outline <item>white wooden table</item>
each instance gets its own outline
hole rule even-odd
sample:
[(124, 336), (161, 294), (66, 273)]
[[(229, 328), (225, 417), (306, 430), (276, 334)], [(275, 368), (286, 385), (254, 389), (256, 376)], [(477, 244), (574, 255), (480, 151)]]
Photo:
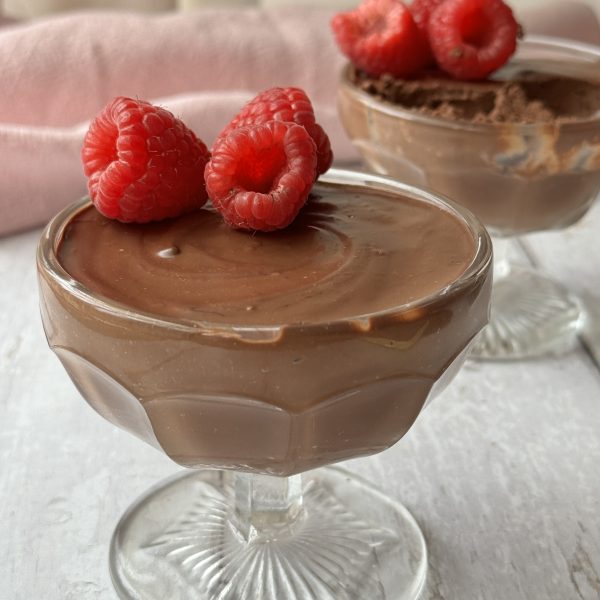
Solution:
[[(597, 316), (586, 327), (585, 343), (565, 357), (507, 364), (479, 364), (466, 367), (447, 391), (424, 412), (408, 435), (390, 451), (346, 464), (407, 505), (424, 529), (430, 555), (426, 600), (597, 600), (600, 596), (600, 369), (600, 208), (598, 204), (582, 222), (564, 232), (530, 236), (525, 243), (531, 259), (584, 297)], [(99, 418), (81, 399), (54, 355), (47, 348), (38, 314), (34, 256), (39, 230), (0, 240), (0, 600), (100, 600), (116, 598), (107, 571), (107, 551), (113, 527), (130, 502), (156, 481), (179, 468), (158, 452)]]

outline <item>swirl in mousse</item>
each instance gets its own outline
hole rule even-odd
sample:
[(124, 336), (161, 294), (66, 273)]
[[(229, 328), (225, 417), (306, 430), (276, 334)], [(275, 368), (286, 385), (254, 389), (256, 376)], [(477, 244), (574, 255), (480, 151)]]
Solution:
[(468, 214), (431, 195), (381, 178), (369, 177), (366, 186), (360, 177), (338, 172), (315, 185), (309, 201), (295, 222), (284, 230), (263, 235), (231, 230), (211, 208), (154, 224), (132, 225), (105, 219), (85, 200), (65, 210), (49, 225), (40, 255), (42, 310), (48, 341), (89, 403), (104, 417), (165, 451), (175, 462), (188, 467), (210, 466), (286, 476), (337, 461), (378, 452), (393, 445), (407, 432), (432, 392), (446, 384), (460, 363), (470, 342), (488, 320), (491, 251), (487, 236)]

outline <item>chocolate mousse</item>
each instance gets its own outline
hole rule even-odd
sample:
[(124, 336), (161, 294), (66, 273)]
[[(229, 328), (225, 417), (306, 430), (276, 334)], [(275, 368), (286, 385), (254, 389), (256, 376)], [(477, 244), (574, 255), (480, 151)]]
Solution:
[[(441, 76), (402, 80), (389, 77), (369, 78), (350, 65), (343, 72), (339, 93), (340, 116), (347, 132), (369, 165), (376, 171), (416, 185), (425, 185), (466, 206), (497, 234), (506, 235), (566, 227), (584, 215), (600, 190), (600, 84), (597, 70), (600, 63), (600, 51), (575, 50), (558, 42), (524, 39), (510, 63), (487, 80), (478, 82), (458, 81)], [(554, 76), (548, 72), (549, 59), (539, 63), (545, 68), (535, 71), (536, 59), (546, 56), (557, 60), (558, 71)], [(570, 72), (582, 74), (578, 79), (564, 76)]]
[(48, 340), (88, 402), (103, 416), (158, 447), (181, 465), (223, 467), (287, 475), (336, 461), (377, 452), (394, 444), (411, 426), (431, 392), (448, 382), (473, 338), (487, 321), (490, 287), (490, 245), (484, 233), (449, 206), (415, 192), (402, 194), (391, 184), (352, 185), (339, 178), (317, 184), (303, 212), (291, 226), (277, 233), (253, 234), (229, 229), (212, 209), (153, 224), (127, 225), (104, 218), (87, 201), (65, 210), (51, 222), (40, 245), (39, 262), (42, 315)]
[(354, 68), (350, 68), (348, 72), (350, 81), (366, 92), (394, 105), (432, 117), (472, 123), (513, 123), (536, 124), (584, 120), (600, 115), (600, 81), (587, 81), (566, 77), (546, 75), (542, 73), (525, 72), (507, 80), (502, 79), (502, 70), (492, 79), (481, 81), (458, 81), (438, 72), (419, 79), (409, 80), (396, 79), (390, 76), (373, 78)]
[[(459, 277), (474, 258), (473, 239), (465, 225), (449, 214), (428, 204), (407, 198), (400, 202), (393, 196), (365, 192), (359, 195), (340, 190), (328, 191), (317, 189), (296, 221), (281, 232), (251, 234), (228, 227), (216, 210), (206, 209), (175, 219), (149, 224), (125, 224), (105, 218), (92, 207), (78, 213), (68, 224), (59, 247), (58, 260), (69, 274), (93, 292), (141, 311), (172, 318), (241, 326), (315, 324), (371, 315), (430, 296)], [(421, 241), (435, 232), (435, 244), (428, 246)]]

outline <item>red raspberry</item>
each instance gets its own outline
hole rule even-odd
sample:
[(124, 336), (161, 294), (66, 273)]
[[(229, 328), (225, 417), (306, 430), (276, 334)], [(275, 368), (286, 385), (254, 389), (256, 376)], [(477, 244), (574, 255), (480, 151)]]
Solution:
[(428, 65), (434, 65), (435, 61), (429, 44), (428, 29), (428, 25), (432, 12), (445, 0), (413, 0), (409, 6), (410, 11), (417, 27), (427, 42), (429, 57)]
[(515, 50), (519, 27), (510, 8), (501, 0), (445, 0), (431, 15), (428, 28), (431, 47), (439, 67), (457, 79), (464, 80), (476, 80), (483, 79), (507, 62)]
[(317, 176), (327, 171), (332, 164), (333, 156), (328, 136), (320, 125), (316, 123), (313, 107), (305, 92), (298, 88), (282, 88), (276, 87), (264, 91), (248, 102), (220, 134), (219, 138), (226, 137), (233, 129), (265, 123), (272, 120), (295, 123), (304, 127), (315, 142), (317, 149)]
[(292, 222), (307, 199), (314, 180), (317, 159), (315, 143), (303, 127), (292, 123), (276, 121), (266, 123), (233, 130), (225, 137), (219, 138), (214, 146), (211, 158), (205, 169), (206, 188), (213, 205), (222, 215), (227, 223), (234, 228), (267, 231), (283, 228)]
[(438, 6), (444, 2), (444, 0), (413, 0), (409, 7), (409, 9), (418, 28), (422, 31), (424, 35), (428, 36), (428, 25), (431, 15)]
[(97, 209), (105, 216), (125, 222), (145, 222), (177, 216), (185, 212), (201, 207), (207, 200), (203, 177), (204, 168), (209, 156), (206, 146), (178, 119), (168, 111), (145, 102), (123, 97), (117, 97), (107, 105), (92, 122), (85, 137), (81, 154), (90, 196)]
[(366, 0), (353, 11), (335, 15), (330, 23), (339, 48), (357, 68), (372, 76), (379, 76), (386, 73), (396, 77), (405, 77), (413, 75), (429, 63), (431, 56), (426, 38), (418, 28), (409, 10), (398, 0)]

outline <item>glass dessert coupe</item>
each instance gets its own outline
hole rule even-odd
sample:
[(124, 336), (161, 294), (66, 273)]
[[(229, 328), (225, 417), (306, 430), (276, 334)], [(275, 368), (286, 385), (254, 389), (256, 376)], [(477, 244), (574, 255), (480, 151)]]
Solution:
[[(368, 166), (377, 173), (388, 175), (410, 184), (434, 189), (466, 206), (482, 220), (492, 235), (494, 247), (494, 282), (490, 322), (473, 348), (472, 356), (484, 359), (514, 359), (564, 352), (572, 346), (582, 321), (581, 304), (566, 288), (534, 270), (509, 264), (506, 254), (507, 239), (532, 232), (564, 228), (576, 222), (587, 212), (600, 190), (600, 109), (591, 117), (535, 124), (511, 123), (486, 123), (452, 120), (427, 115), (386, 102), (360, 89), (349, 77), (351, 67), (347, 66), (342, 74), (339, 89), (339, 113), (344, 127)], [(600, 48), (541, 36), (531, 36), (521, 41), (513, 58), (494, 78), (511, 80), (516, 73), (530, 71), (600, 82)]]
[[(153, 314), (97, 294), (62, 268), (60, 249), (74, 218), (90, 208), (86, 199), (66, 208), (49, 223), (40, 242), (38, 256), (41, 314), (48, 341), (86, 401), (103, 417), (166, 453), (176, 462), (191, 469), (152, 488), (127, 511), (116, 528), (110, 550), (110, 571), (119, 596), (130, 599), (300, 600), (416, 599), (425, 581), (427, 560), (424, 539), (412, 515), (400, 504), (345, 470), (323, 465), (384, 450), (401, 439), (430, 398), (440, 392), (460, 367), (471, 343), (487, 321), (491, 288), (491, 243), (483, 226), (466, 210), (431, 193), (376, 176), (332, 170), (317, 183), (299, 224), (274, 237), (227, 231), (246, 248), (251, 243), (263, 262), (262, 245), (287, 243), (290, 235), (309, 257), (307, 274), (315, 264), (328, 264), (329, 252), (344, 259), (314, 289), (361, 256), (371, 265), (386, 252), (366, 244), (357, 248), (348, 232), (361, 230), (360, 214), (372, 214), (376, 238), (397, 239), (396, 232), (377, 212), (377, 202), (403, 202), (413, 211), (439, 215), (412, 250), (435, 261), (436, 244), (463, 245), (468, 251), (448, 282), (437, 284), (427, 271), (396, 277), (422, 279), (431, 291), (367, 314), (352, 314), (332, 320), (291, 321), (266, 325), (203, 321)], [(337, 219), (329, 199), (344, 197), (353, 201), (368, 193), (369, 202)], [(293, 264), (291, 286), (302, 286), (301, 277)], [(145, 238), (131, 246), (146, 248), (150, 242)], [(216, 248), (209, 259), (222, 265)], [(174, 253), (157, 253), (165, 261)], [(361, 290), (376, 297), (378, 289)]]

